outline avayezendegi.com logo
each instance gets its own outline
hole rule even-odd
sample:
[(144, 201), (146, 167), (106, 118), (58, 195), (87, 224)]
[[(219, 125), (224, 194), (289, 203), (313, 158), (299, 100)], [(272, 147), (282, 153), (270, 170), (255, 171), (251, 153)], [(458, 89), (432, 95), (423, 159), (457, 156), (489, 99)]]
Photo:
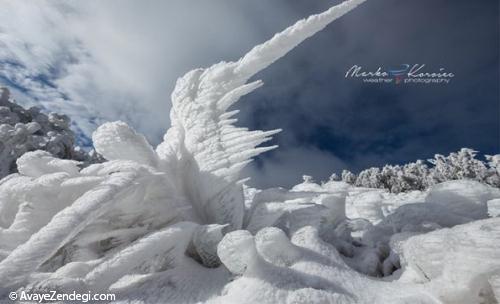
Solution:
[(47, 303), (51, 302), (64, 303), (87, 303), (89, 302), (94, 303), (100, 301), (108, 302), (117, 300), (115, 294), (111, 293), (103, 294), (105, 293), (95, 293), (95, 294), (90, 291), (86, 293), (78, 293), (75, 291), (67, 293), (59, 293), (54, 290), (49, 291), (31, 292), (23, 290), (17, 292), (13, 291), (9, 293), (8, 297), (11, 301), (25, 303)]
[(455, 76), (454, 73), (449, 72), (444, 68), (442, 67), (435, 70), (428, 69), (425, 64), (403, 64), (395, 68), (386, 68), (379, 67), (375, 70), (367, 70), (358, 65), (354, 65), (348, 69), (345, 75), (345, 78), (361, 80), (366, 83), (375, 83), (404, 84), (449, 84)]

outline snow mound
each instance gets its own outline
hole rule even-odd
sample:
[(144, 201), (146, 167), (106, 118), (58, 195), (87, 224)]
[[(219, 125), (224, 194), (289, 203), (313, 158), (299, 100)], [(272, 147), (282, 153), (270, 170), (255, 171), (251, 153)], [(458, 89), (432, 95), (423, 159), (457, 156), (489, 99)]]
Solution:
[(34, 177), (39, 177), (45, 174), (61, 172), (65, 172), (72, 176), (76, 176), (79, 171), (78, 165), (82, 163), (77, 161), (71, 160), (66, 160), (53, 157), (52, 154), (45, 151), (38, 150), (33, 152), (28, 152), (24, 154), (16, 161), (18, 170), (20, 174), (27, 176)]
[(119, 121), (117, 122), (105, 123), (99, 127), (92, 137), (94, 145), (98, 153), (108, 160), (129, 160), (134, 161), (140, 164), (155, 166), (158, 161), (158, 157), (143, 135), (137, 133), (124, 122)]
[(489, 216), (494, 217), (499, 217), (500, 215), (500, 199), (491, 199), (493, 200), (489, 200), (487, 203), (488, 212)]
[(493, 188), (475, 181), (469, 180), (458, 180), (460, 181), (445, 182), (437, 185), (431, 188), (426, 198), (426, 202), (433, 202), (446, 208), (451, 212), (478, 219), (486, 217), (488, 211), (487, 202), (495, 197), (500, 196), (500, 189)]
[(426, 284), (430, 290), (446, 303), (495, 303), (495, 296), (493, 287), (490, 280), (494, 279), (494, 275), (500, 273), (500, 218), (494, 218), (474, 222), (449, 229), (442, 229), (429, 233), (409, 238), (402, 246), (403, 250), (401, 258), (404, 275), (408, 272)]

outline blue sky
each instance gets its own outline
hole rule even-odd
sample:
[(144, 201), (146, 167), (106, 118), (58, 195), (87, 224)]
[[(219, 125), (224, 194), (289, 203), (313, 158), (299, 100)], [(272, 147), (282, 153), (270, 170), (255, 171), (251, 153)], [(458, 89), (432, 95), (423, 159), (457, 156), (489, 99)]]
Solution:
[[(302, 174), (310, 174), (321, 180), (344, 168), (356, 171), (366, 167), (400, 163), (432, 157), (436, 153), (446, 154), (468, 146), (487, 154), (498, 153), (500, 144), (499, 65), (499, 5), (497, 0), (368, 0), (365, 4), (334, 23), (256, 77), (264, 80), (265, 86), (241, 100), (237, 107), (242, 109), (239, 123), (254, 129), (285, 129), (273, 140), (281, 147), (259, 158), (246, 172), (254, 178), (254, 184), (263, 187), (276, 185), (289, 186), (299, 181)], [(194, 67), (207, 66), (222, 60), (235, 60), (251, 48), (299, 19), (323, 10), (340, 1), (259, 0), (167, 1), (22, 1), (7, 2), (0, 15), (3, 21), (0, 27), (0, 82), (15, 88), (14, 94), (21, 103), (68, 114), (76, 123), (75, 128), (82, 138), (102, 122), (121, 119), (147, 135), (152, 143), (157, 144), (168, 125), (169, 96), (178, 77)], [(444, 68), (456, 75), (449, 84), (369, 84), (343, 76), (355, 64), (371, 70), (396, 67), (406, 64), (423, 64), (432, 71)]]

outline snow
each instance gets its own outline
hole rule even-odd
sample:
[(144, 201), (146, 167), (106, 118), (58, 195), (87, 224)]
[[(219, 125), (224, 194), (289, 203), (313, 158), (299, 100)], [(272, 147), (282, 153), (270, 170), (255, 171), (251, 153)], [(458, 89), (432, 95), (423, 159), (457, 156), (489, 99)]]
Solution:
[(148, 273), (164, 270), (166, 266), (175, 267), (173, 264), (178, 263), (178, 259), (182, 258), (196, 226), (194, 223), (179, 223), (144, 237), (134, 244), (123, 249), (101, 263), (85, 276), (84, 280), (88, 286), (105, 290), (106, 289), (125, 275), (130, 273), (135, 270)]
[(500, 199), (492, 199), (487, 202), (488, 214), (492, 217), (496, 217), (500, 216)]
[(79, 171), (78, 165), (82, 163), (81, 162), (70, 160), (66, 160), (53, 157), (50, 153), (45, 151), (37, 150), (38, 151), (28, 152), (22, 155), (16, 162), (19, 173), (26, 176), (35, 177), (39, 177), (45, 174), (61, 172), (65, 172), (72, 176), (76, 176)]
[(90, 223), (90, 222), (108, 209), (110, 205), (117, 202), (116, 196), (122, 191), (130, 192), (134, 188), (128, 188), (136, 177), (131, 173), (117, 173), (101, 185), (87, 192), (78, 199), (69, 207), (62, 210), (53, 217), (48, 224), (31, 236), (28, 241), (20, 245), (9, 254), (5, 259), (0, 262), (0, 277), (5, 278), (9, 278), (9, 282), (5, 282), (5, 287), (9, 287), (14, 286), (25, 279), (29, 274), (33, 272), (60, 249), (64, 245), (74, 237)]
[(480, 219), (487, 216), (487, 202), (500, 194), (500, 189), (496, 189), (474, 181), (466, 180), (459, 180), (461, 181), (445, 182), (437, 185), (431, 188), (426, 198), (426, 202), (433, 202), (447, 209), (451, 212), (476, 219)]
[(410, 238), (403, 246), (403, 252), (401, 257), (403, 269), (408, 268), (423, 280), (431, 291), (439, 297), (444, 303), (494, 303), (495, 297), (492, 293), (492, 287), (488, 281), (492, 276), (500, 270), (500, 218), (492, 218), (478, 221), (448, 229), (443, 229)]
[(98, 130), (93, 134), (92, 139), (98, 153), (108, 160), (129, 160), (134, 161), (140, 164), (155, 166), (158, 161), (158, 157), (143, 135), (137, 133), (125, 123), (120, 121), (107, 123), (100, 126)]
[[(171, 126), (160, 145), (154, 149), (142, 135), (123, 122), (105, 123), (93, 135), (94, 147), (107, 161), (82, 168), (78, 161), (58, 158), (49, 151), (33, 151), (16, 158), (18, 172), (0, 180), (0, 302), (12, 291), (41, 291), (49, 289), (64, 292), (114, 292), (118, 303), (270, 303), (459, 303), (498, 303), (500, 291), (500, 189), (495, 188), (498, 156), (487, 157), (488, 167), (474, 159), (472, 150), (463, 150), (448, 157), (437, 157), (435, 171), (429, 173), (421, 161), (398, 168), (369, 169), (357, 177), (346, 171), (342, 173), (343, 181), (314, 182), (311, 177), (304, 176), (304, 182), (291, 188), (254, 189), (246, 186), (241, 170), (253, 157), (277, 147), (261, 146), (280, 130), (254, 131), (235, 126), (233, 107), (240, 97), (262, 85), (261, 81), (247, 82), (250, 78), (336, 19), (357, 6), (363, 0), (349, 0), (324, 12), (301, 21), (251, 51), (236, 62), (222, 62), (206, 69), (197, 69), (180, 78), (172, 95)], [(36, 133), (37, 125), (31, 122), (26, 129)], [(9, 123), (16, 122), (15, 115), (8, 115)]]

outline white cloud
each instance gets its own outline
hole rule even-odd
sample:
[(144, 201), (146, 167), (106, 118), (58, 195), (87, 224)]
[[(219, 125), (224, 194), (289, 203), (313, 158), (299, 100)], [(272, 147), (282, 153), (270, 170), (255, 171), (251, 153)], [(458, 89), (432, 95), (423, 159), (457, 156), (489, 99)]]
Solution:
[[(170, 94), (177, 78), (193, 68), (208, 66), (219, 61), (237, 59), (255, 45), (268, 39), (275, 33), (303, 17), (291, 9), (286, 0), (255, 0), (251, 2), (244, 0), (173, 0), (165, 1), (107, 0), (69, 1), (47, 0), (30, 1), (26, 0), (0, 0), (0, 84), (9, 85), (17, 99), (25, 105), (38, 105), (48, 110), (67, 114), (87, 136), (100, 124), (106, 121), (124, 120), (144, 134), (154, 143), (158, 142), (169, 124)], [(259, 186), (275, 185), (290, 186), (300, 181), (302, 174), (314, 175), (318, 179), (326, 179), (331, 173), (332, 166), (340, 169), (345, 165), (335, 156), (312, 147), (299, 147), (292, 136), (293, 145), (287, 146), (260, 160), (261, 167), (251, 164), (246, 173), (254, 178), (252, 184)]]
[(209, 65), (222, 60), (236, 59), (255, 44), (266, 39), (268, 34), (279, 30), (285, 16), (295, 19), (280, 0), (270, 4), (265, 1), (255, 1), (255, 9), (261, 12), (264, 7), (281, 15), (271, 22), (271, 13), (261, 21), (254, 11), (253, 18), (248, 9), (250, 5), (241, 1), (218, 0), (210, 1), (195, 0), (188, 2), (182, 0), (156, 1), (111, 0), (105, 1), (53, 1), (0, 0), (1, 9), (0, 14), (0, 83), (18, 86), (20, 91), (27, 91), (18, 98), (25, 104), (36, 103), (51, 111), (58, 111), (69, 115), (88, 136), (98, 124), (110, 120), (125, 120), (154, 141), (158, 141), (169, 123), (170, 93), (177, 78), (192, 68)]

